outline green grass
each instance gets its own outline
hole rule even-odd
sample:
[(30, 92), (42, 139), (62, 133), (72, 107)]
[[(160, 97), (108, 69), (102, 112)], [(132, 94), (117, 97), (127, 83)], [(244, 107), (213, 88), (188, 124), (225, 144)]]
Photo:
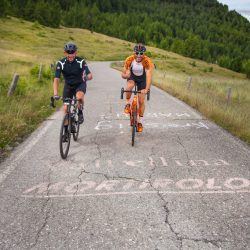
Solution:
[[(0, 19), (0, 50), (1, 56), (0, 69), (0, 156), (2, 150), (20, 140), (32, 131), (53, 112), (48, 105), (49, 96), (53, 94), (52, 82), (53, 76), (50, 66), (63, 56), (63, 48), (65, 43), (70, 40), (75, 42), (79, 46), (78, 55), (85, 57), (87, 61), (121, 61), (131, 54), (133, 47), (132, 43), (86, 30), (62, 27), (58, 29), (53, 29), (34, 23), (14, 18)], [(245, 76), (201, 61), (183, 57), (177, 54), (151, 47), (147, 47), (147, 52), (152, 58), (157, 67), (154, 73), (154, 84), (185, 101), (228, 130), (250, 144), (249, 99), (249, 89), (250, 81), (246, 80)], [(7, 98), (8, 87), (15, 72), (21, 76), (15, 94)], [(232, 101), (229, 107), (226, 107), (226, 91), (229, 86), (232, 87)], [(38, 81), (39, 64), (44, 64), (43, 81)], [(186, 84), (187, 77), (192, 75), (193, 79), (191, 90), (187, 91)], [(122, 64), (117, 63), (116, 67), (120, 69)]]

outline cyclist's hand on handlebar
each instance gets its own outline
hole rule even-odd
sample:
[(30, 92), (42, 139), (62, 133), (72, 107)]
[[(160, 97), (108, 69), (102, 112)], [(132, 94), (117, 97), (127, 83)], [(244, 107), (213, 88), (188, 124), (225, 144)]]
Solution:
[(141, 92), (143, 94), (147, 94), (148, 93), (148, 89), (142, 89)]
[(55, 100), (59, 100), (60, 98), (60, 96), (56, 95), (54, 95), (53, 98)]

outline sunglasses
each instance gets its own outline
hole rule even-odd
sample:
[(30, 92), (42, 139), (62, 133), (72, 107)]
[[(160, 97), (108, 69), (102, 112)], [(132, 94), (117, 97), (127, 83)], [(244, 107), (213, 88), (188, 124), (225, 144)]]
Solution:
[(136, 55), (143, 55), (145, 53), (141, 52), (136, 52)]
[(76, 52), (73, 50), (67, 50), (66, 53), (70, 54), (74, 54)]

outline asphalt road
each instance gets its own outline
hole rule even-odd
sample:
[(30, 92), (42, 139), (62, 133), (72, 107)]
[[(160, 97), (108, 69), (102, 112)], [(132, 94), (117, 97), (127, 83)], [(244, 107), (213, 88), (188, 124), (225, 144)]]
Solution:
[(90, 64), (94, 77), (88, 84), (84, 114), (85, 121), (81, 128), (78, 143), (72, 140), (68, 160), (62, 160), (59, 153), (59, 132), (62, 116), (62, 109), (58, 111), (46, 121), (0, 165), (0, 249), (156, 249), (205, 249), (250, 249), (250, 148), (205, 118), (188, 106), (156, 88), (151, 88), (151, 100), (147, 102), (144, 122), (145, 128), (143, 133), (136, 135), (135, 146), (131, 147), (131, 131), (128, 117), (123, 114), (124, 100), (120, 100), (120, 88), (126, 84), (118, 71), (109, 68), (108, 62)]

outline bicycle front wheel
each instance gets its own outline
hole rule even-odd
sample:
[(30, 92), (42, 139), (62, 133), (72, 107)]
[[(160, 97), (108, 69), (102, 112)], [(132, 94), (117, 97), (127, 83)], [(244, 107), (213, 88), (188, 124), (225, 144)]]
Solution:
[(71, 135), (71, 123), (69, 118), (69, 114), (66, 114), (62, 122), (60, 133), (60, 137), (59, 144), (61, 157), (64, 159), (66, 159), (69, 151)]
[(78, 116), (77, 119), (72, 122), (72, 128), (74, 125), (73, 136), (74, 141), (77, 141), (79, 133), (80, 126)]
[(136, 129), (136, 122), (137, 122), (136, 120), (137, 116), (136, 112), (136, 108), (135, 106), (132, 112), (132, 146), (134, 146), (135, 135)]

